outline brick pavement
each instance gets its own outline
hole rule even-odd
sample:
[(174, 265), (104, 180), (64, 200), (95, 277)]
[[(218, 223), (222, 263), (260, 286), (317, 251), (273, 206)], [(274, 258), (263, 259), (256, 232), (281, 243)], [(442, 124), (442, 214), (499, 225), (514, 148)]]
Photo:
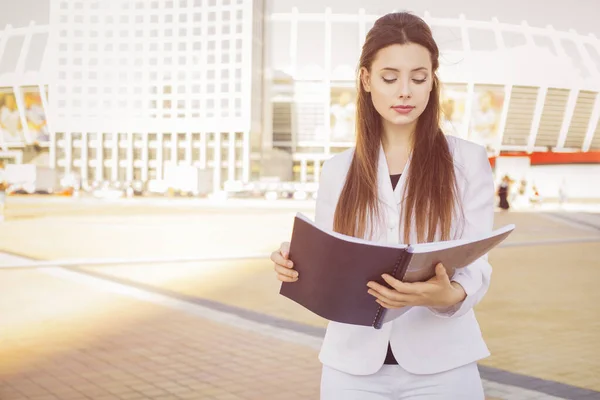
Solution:
[[(39, 270), (1, 270), (0, 291), (5, 294), (0, 302), (2, 341), (0, 345), (0, 396), (3, 400), (40, 399), (74, 400), (79, 399), (107, 400), (112, 399), (205, 399), (209, 400), (296, 399), (317, 399), (320, 374), (320, 365), (317, 359), (318, 341), (303, 342), (288, 331), (230, 317), (224, 314), (105, 281), (68, 270), (59, 268)], [(486, 391), (495, 399), (560, 399), (537, 392), (492, 382), (484, 381)], [(19, 310), (14, 309), (14, 300), (20, 300)]]
[[(515, 221), (518, 229), (508, 242), (516, 246), (493, 251), (491, 255), (494, 272), (492, 288), (476, 312), (493, 355), (481, 365), (600, 391), (599, 292), (595, 287), (600, 271), (597, 256), (600, 249), (597, 241), (533, 246), (518, 244), (541, 240), (598, 239), (600, 230), (594, 228), (597, 217), (578, 216), (579, 220), (594, 222), (588, 227), (544, 215), (517, 213), (497, 214), (496, 226)], [(145, 250), (158, 257), (170, 253), (168, 246), (159, 246), (162, 235), (166, 230), (177, 252), (183, 249), (189, 254), (212, 247), (219, 251), (227, 250), (228, 246), (216, 247), (203, 227), (224, 220), (213, 240), (220, 240), (227, 231), (231, 249), (270, 248), (291, 228), (284, 223), (294, 213), (285, 209), (268, 214), (263, 227), (264, 235), (254, 235), (248, 230), (255, 218), (264, 218), (245, 211), (233, 211), (226, 220), (220, 219), (222, 211), (210, 212), (210, 218), (201, 210), (189, 208), (175, 209), (113, 207), (77, 209), (74, 217), (61, 207), (51, 208), (51, 215), (40, 205), (13, 211), (21, 214), (17, 218), (0, 225), (0, 248), (28, 252), (34, 242), (38, 257), (62, 257), (90, 248), (94, 257), (106, 255), (106, 249), (113, 249), (118, 255), (135, 257)], [(34, 270), (0, 270), (0, 307), (3, 311), (0, 327), (4, 340), (0, 344), (0, 373), (24, 364), (27, 368), (9, 381), (25, 384), (53, 370), (43, 362), (53, 362), (56, 351), (72, 354), (89, 354), (87, 343), (138, 331), (121, 328), (112, 321), (151, 330), (167, 329), (159, 324), (169, 312), (119, 296), (107, 296)], [(91, 271), (184, 294), (291, 320), (322, 328), (325, 322), (277, 295), (277, 282), (273, 279), (270, 265), (261, 261), (232, 262), (120, 265), (86, 268)], [(547, 398), (534, 391), (528, 395), (520, 388), (513, 395), (505, 384), (499, 389), (488, 382), (489, 395), (504, 398)], [(52, 226), (60, 227), (61, 241), (48, 241)], [(197, 326), (187, 320), (204, 321), (205, 317), (192, 317), (178, 312), (190, 327)], [(8, 390), (13, 386), (0, 378), (0, 390)], [(315, 346), (302, 346), (316, 360)], [(110, 346), (105, 346), (91, 354), (111, 353)], [(310, 383), (318, 382), (318, 364), (314, 364), (316, 369)], [(236, 231), (230, 228), (241, 221), (246, 228)], [(232, 337), (213, 329), (215, 337)], [(137, 235), (140, 240), (125, 242), (130, 235)], [(59, 243), (56, 247), (36, 244), (49, 242)], [(153, 347), (151, 337), (141, 347)], [(103, 245), (94, 247), (94, 236)], [(576, 256), (569, 260), (565, 249)], [(69, 253), (69, 247), (60, 243), (68, 243), (75, 251)], [(19, 313), (14, 312), (14, 304), (19, 304)], [(231, 329), (217, 324), (226, 332)], [(41, 276), (44, 283), (35, 284)], [(50, 294), (49, 288), (60, 288)], [(65, 322), (64, 317), (78, 322)]]
[(0, 397), (4, 400), (15, 399), (132, 399), (304, 399), (317, 397), (320, 369), (315, 350), (304, 346), (273, 339), (254, 332), (218, 323), (177, 310), (96, 289), (88, 285), (71, 282), (36, 271), (3, 271), (0, 286), (3, 295), (0, 307), (3, 317), (0, 323), (3, 339), (0, 343)]

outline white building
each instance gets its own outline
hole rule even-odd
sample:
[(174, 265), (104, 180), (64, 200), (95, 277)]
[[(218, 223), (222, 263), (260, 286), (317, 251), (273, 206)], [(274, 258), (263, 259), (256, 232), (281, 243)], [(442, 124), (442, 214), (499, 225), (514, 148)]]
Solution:
[[(85, 180), (119, 182), (161, 180), (168, 164), (191, 165), (211, 170), (215, 191), (227, 181), (248, 181), (271, 175), (303, 182), (317, 181), (322, 161), (353, 145), (355, 71), (364, 37), (377, 18), (393, 6), (383, 10), (332, 1), (304, 2), (300, 11), (289, 0), (51, 0), (50, 25), (13, 28), (9, 26), (0, 32), (0, 57), (12, 40), (20, 39), (20, 55), (8, 68), (0, 64), (0, 93), (14, 94), (17, 107), (4, 114), (23, 130), (2, 143), (2, 157), (18, 162), (44, 162), (65, 172), (75, 172)], [(430, 24), (441, 51), (440, 79), (445, 83), (443, 90), (444, 129), (449, 132), (487, 145), (491, 155), (506, 151), (600, 151), (600, 40), (592, 35), (492, 20), (471, 20), (460, 15), (455, 18), (439, 18), (426, 12), (421, 15)], [(47, 142), (42, 139), (27, 93), (38, 93), (47, 119)], [(28, 66), (29, 55), (33, 51), (45, 53), (37, 68)], [(38, 37), (47, 38), (42, 47), (32, 47)], [(42, 149), (30, 146), (38, 141)]]

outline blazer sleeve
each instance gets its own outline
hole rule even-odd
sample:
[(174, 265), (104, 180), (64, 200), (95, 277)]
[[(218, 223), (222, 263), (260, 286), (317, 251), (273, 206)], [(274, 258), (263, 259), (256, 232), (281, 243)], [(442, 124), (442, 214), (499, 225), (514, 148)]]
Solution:
[[(493, 229), (495, 192), (492, 170), (485, 149), (477, 145), (477, 150), (464, 158), (473, 160), (468, 165), (466, 173), (467, 180), (463, 200), (464, 227), (461, 238), (473, 238), (490, 233)], [(465, 314), (481, 301), (489, 287), (492, 272), (492, 268), (488, 261), (487, 254), (466, 267), (457, 270), (451, 280), (460, 284), (466, 292), (466, 297), (462, 302), (444, 310), (428, 307), (433, 313), (441, 317), (459, 317)]]
[(333, 230), (333, 225), (335, 206), (332, 192), (333, 188), (332, 175), (332, 168), (329, 160), (324, 162), (321, 172), (315, 208), (315, 224), (321, 228), (329, 230)]

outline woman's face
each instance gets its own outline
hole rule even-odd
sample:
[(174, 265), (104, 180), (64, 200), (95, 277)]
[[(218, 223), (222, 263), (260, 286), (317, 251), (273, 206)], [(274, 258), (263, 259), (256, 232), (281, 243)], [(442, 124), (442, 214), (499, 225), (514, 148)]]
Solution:
[(364, 66), (361, 70), (361, 79), (364, 89), (371, 94), (373, 105), (385, 122), (395, 125), (413, 124), (424, 111), (428, 103), (433, 81), (431, 58), (429, 51), (421, 45), (410, 43), (404, 45), (394, 44), (379, 50), (372, 64), (370, 72)]

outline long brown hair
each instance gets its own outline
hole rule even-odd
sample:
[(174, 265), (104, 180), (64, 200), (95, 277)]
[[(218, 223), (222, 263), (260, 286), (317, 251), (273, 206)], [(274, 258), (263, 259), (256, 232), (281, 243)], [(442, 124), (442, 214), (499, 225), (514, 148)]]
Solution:
[(415, 132), (411, 139), (412, 151), (409, 171), (403, 196), (404, 220), (404, 242), (408, 243), (412, 226), (416, 228), (417, 242), (434, 241), (437, 232), (442, 240), (449, 240), (452, 222), (458, 200), (453, 161), (446, 139), (440, 127), (439, 84), (437, 75), (439, 51), (430, 29), (422, 19), (409, 13), (402, 12), (388, 14), (378, 19), (366, 37), (359, 63), (357, 84), (358, 94), (356, 120), (356, 149), (334, 214), (334, 230), (351, 236), (364, 237), (368, 223), (374, 226), (373, 221), (380, 216), (377, 186), (378, 161), (383, 127), (382, 118), (374, 107), (369, 93), (364, 88), (360, 78), (360, 73), (362, 66), (369, 71), (378, 51), (390, 45), (414, 43), (429, 49), (432, 64), (433, 86), (427, 106), (418, 119)]

